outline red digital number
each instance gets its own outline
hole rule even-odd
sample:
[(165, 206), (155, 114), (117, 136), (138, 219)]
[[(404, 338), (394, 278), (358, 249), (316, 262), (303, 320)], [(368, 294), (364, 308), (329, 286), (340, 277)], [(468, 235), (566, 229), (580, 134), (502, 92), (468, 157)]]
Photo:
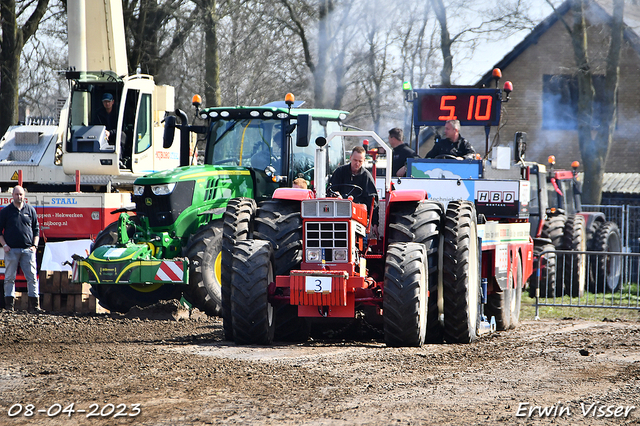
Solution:
[[(492, 97), (488, 95), (482, 95), (477, 97), (477, 103), (475, 97), (476, 96), (471, 95), (469, 101), (467, 116), (467, 120), (470, 121), (473, 119), (478, 121), (489, 120), (491, 117)], [(484, 102), (484, 111), (481, 111), (483, 106)]]
[(457, 119), (457, 116), (455, 114), (455, 105), (446, 105), (445, 102), (450, 100), (454, 102), (457, 98), (457, 96), (450, 95), (450, 96), (445, 95), (441, 97), (440, 108), (441, 111), (449, 111), (449, 116), (442, 115), (438, 117), (438, 119), (444, 121)]
[[(478, 96), (475, 111), (475, 119), (480, 121), (485, 120), (489, 120), (491, 117), (492, 97), (488, 95), (481, 95), (483, 96)], [(486, 101), (486, 106), (483, 114), (480, 113), (481, 108), (483, 101)]]

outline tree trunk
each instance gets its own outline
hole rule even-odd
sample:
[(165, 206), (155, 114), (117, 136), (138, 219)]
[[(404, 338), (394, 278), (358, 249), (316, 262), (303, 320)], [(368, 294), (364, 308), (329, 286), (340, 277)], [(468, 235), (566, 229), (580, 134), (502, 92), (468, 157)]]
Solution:
[(433, 0), (432, 3), (438, 22), (439, 21), (441, 32), (441, 48), (443, 59), (443, 67), (441, 71), (441, 84), (445, 86), (451, 86), (451, 77), (453, 65), (452, 64), (452, 54), (451, 49), (452, 41), (448, 30), (446, 14), (446, 10), (442, 0)]
[(16, 0), (0, 0), (0, 9), (2, 33), (0, 60), (0, 135), (4, 135), (10, 126), (17, 124), (18, 118), (19, 79), (20, 59), (24, 44), (35, 32), (42, 17), (46, 11), (48, 0), (39, 0), (34, 10), (23, 26), (19, 28), (17, 23), (16, 8)]
[(318, 39), (318, 55), (316, 63), (316, 67), (314, 73), (314, 108), (326, 108), (326, 103), (325, 84), (327, 72), (329, 45), (329, 16), (333, 9), (333, 5), (331, 0), (321, 0), (319, 6)]
[(220, 69), (218, 51), (217, 28), (218, 19), (216, 8), (217, 4), (216, 0), (209, 0), (207, 6), (205, 22), (205, 41), (205, 93), (206, 105), (212, 107), (217, 106), (221, 106), (222, 101), (219, 75)]

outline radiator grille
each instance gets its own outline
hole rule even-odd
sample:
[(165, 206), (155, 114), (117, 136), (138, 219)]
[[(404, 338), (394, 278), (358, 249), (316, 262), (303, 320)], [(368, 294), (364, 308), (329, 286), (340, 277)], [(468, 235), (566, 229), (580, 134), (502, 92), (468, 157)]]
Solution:
[[(334, 254), (334, 249), (347, 249), (349, 240), (348, 231), (348, 222), (305, 222), (305, 236), (306, 248), (311, 249), (323, 249), (324, 260), (328, 262), (336, 261)], [(345, 261), (348, 259), (339, 259)]]

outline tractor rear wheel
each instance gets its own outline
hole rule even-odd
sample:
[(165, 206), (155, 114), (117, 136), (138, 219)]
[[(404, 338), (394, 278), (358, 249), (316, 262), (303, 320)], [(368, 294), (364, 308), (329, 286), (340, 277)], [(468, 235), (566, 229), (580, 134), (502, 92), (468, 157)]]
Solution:
[[(583, 297), (586, 286), (586, 255), (582, 254), (566, 253), (560, 265), (558, 274), (564, 287), (564, 294), (569, 294), (574, 297)], [(586, 251), (586, 243), (587, 245), (585, 220), (582, 215), (576, 214), (567, 218), (564, 230), (564, 238), (563, 249), (573, 251)]]
[(444, 214), (444, 206), (439, 202), (426, 200), (416, 203), (404, 203), (393, 207), (390, 213), (387, 241), (391, 244), (397, 242), (413, 242), (425, 244), (428, 262), (428, 279), (429, 291), (427, 317), (427, 328), (426, 343), (441, 343), (443, 339), (443, 325), (440, 319), (440, 313), (438, 307), (438, 273), (439, 255), (438, 251), (442, 222)]
[(194, 234), (190, 238), (184, 252), (190, 261), (189, 284), (185, 292), (186, 299), (195, 307), (203, 311), (209, 316), (217, 316), (221, 314), (222, 299), (221, 294), (221, 260), (222, 238), (222, 220), (215, 220), (203, 226)]
[(386, 257), (384, 284), (383, 315), (385, 341), (388, 346), (421, 346), (424, 342), (426, 333), (427, 313), (428, 270), (426, 250), (424, 245), (419, 243), (394, 243), (389, 245)]
[(444, 238), (443, 255), (444, 335), (446, 341), (450, 343), (468, 343), (474, 341), (478, 336), (478, 327), (481, 313), (480, 304), (481, 300), (479, 252), (477, 233), (476, 211), (473, 204), (465, 200), (449, 202), (444, 223), (442, 238)]
[(230, 282), (231, 286), (231, 310), (233, 334), (236, 344), (256, 344), (267, 345), (273, 342), (275, 328), (274, 308), (268, 299), (268, 286), (275, 280), (273, 251), (270, 243), (266, 241), (256, 240), (237, 241), (234, 250), (234, 257)]
[[(290, 270), (299, 269), (302, 259), (302, 228), (301, 205), (300, 201), (278, 200), (272, 200), (261, 202), (256, 212), (253, 235), (255, 239), (271, 242), (274, 254), (274, 275), (289, 275)], [(276, 329), (275, 336), (276, 340), (293, 341), (305, 341), (308, 337), (310, 326), (307, 319), (298, 317), (297, 306), (284, 304), (276, 307)]]
[(541, 238), (549, 238), (556, 249), (562, 249), (564, 242), (564, 234), (565, 222), (567, 221), (567, 217), (564, 215), (557, 215), (550, 218), (544, 222), (543, 227), (541, 233)]
[(231, 285), (230, 280), (233, 257), (233, 247), (237, 241), (241, 241), (249, 239), (252, 235), (256, 208), (256, 204), (255, 200), (248, 198), (236, 198), (229, 200), (224, 214), (222, 247), (221, 258), (221, 287), (222, 307), (223, 329), (224, 335), (226, 340), (233, 340), (231, 310)]
[(523, 281), (522, 274), (522, 262), (519, 254), (516, 255), (512, 269), (509, 273), (508, 284), (507, 288), (501, 292), (497, 292), (488, 296), (488, 301), (485, 312), (488, 317), (494, 316), (496, 320), (496, 326), (497, 330), (505, 330), (517, 328), (519, 321)]
[[(533, 256), (533, 272), (530, 278), (529, 287), (529, 294), (532, 298), (536, 297), (536, 288), (540, 287), (539, 297), (544, 298), (554, 297), (557, 293), (556, 274), (556, 249), (553, 244), (544, 244), (540, 245), (534, 245)], [(538, 279), (538, 267), (541, 271)]]
[[(119, 284), (107, 285), (96, 284), (92, 286), (92, 290), (101, 305), (110, 311), (124, 313), (128, 312), (132, 307), (137, 306), (144, 307), (157, 303), (162, 300), (180, 299), (182, 293), (183, 287), (177, 285), (167, 284), (148, 286)], [(97, 235), (96, 239), (92, 246), (91, 251), (101, 246), (108, 245), (113, 245), (117, 242), (119, 221), (115, 221), (109, 225)], [(135, 231), (135, 226), (128, 226), (127, 232), (131, 239)], [(131, 217), (135, 224), (139, 223), (136, 216)]]
[[(599, 292), (614, 292), (618, 290), (621, 282), (622, 266), (622, 255), (611, 255), (597, 254), (591, 256), (590, 269), (589, 290), (594, 293)], [(621, 236), (620, 231), (616, 223), (609, 221), (600, 226), (590, 242), (590, 250), (598, 252), (622, 252), (622, 247)]]
[(517, 253), (515, 261), (515, 275), (513, 278), (514, 286), (511, 297), (510, 304), (510, 322), (509, 329), (515, 329), (519, 324), (519, 320), (521, 307), (522, 289), (524, 284), (523, 277), (523, 267), (521, 258), (519, 253)]
[(510, 277), (508, 280), (507, 286), (504, 290), (495, 292), (488, 295), (487, 304), (485, 307), (485, 312), (488, 317), (494, 316), (496, 321), (496, 329), (501, 331), (509, 329), (511, 318), (510, 309), (509, 309), (514, 291), (512, 287), (512, 280)]

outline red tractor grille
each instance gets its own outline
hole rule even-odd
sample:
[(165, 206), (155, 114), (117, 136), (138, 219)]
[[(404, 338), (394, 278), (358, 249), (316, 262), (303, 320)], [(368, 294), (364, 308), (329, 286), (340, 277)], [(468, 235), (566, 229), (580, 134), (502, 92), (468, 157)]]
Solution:
[(346, 306), (347, 302), (347, 282), (348, 274), (343, 271), (295, 271), (291, 271), (290, 304), (295, 305), (330, 306)]

